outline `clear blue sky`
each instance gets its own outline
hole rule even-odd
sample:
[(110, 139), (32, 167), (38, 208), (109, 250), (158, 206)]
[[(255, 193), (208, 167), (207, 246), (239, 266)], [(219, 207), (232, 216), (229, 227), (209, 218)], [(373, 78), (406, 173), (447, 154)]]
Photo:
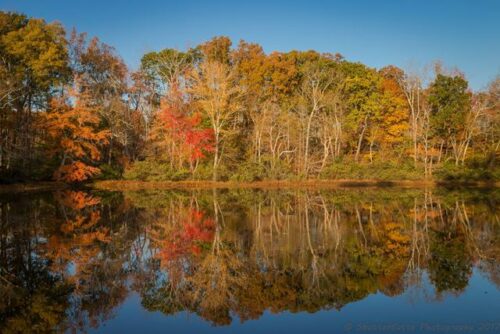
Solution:
[(219, 1), (213, 0), (199, 1), (181, 0), (175, 1), (123, 0), (119, 1), (103, 0), (0, 0), (0, 9), (18, 11), (34, 17), (42, 17), (48, 21), (59, 20), (69, 30), (73, 27), (98, 37), (115, 48), (131, 68), (136, 68), (143, 53), (168, 47), (185, 48), (194, 46), (217, 35), (228, 35), (235, 45), (241, 39), (261, 44), (266, 52), (313, 49), (322, 52), (341, 52), (348, 60), (359, 61), (377, 68), (390, 64), (405, 68), (409, 65), (424, 65), (437, 59), (442, 60), (447, 67), (457, 66), (465, 73), (473, 89), (481, 89), (500, 72), (500, 0), (406, 0), (296, 1), (248, 0)]

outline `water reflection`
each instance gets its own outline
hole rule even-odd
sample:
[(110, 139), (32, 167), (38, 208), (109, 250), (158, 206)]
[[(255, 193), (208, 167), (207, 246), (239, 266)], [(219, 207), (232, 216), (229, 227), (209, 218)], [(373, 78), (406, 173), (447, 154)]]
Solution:
[[(390, 296), (396, 296), (411, 288), (427, 289), (426, 298), (439, 301), (449, 294), (460, 295), (467, 286), (474, 267), (500, 288), (500, 224), (496, 209), (500, 195), (498, 190), (480, 191), (409, 190), (399, 189), (351, 189), (330, 191), (276, 190), (151, 191), (123, 193), (107, 193), (74, 191), (0, 198), (0, 329), (1, 333), (37, 331), (85, 331), (107, 321), (132, 292), (138, 293), (145, 309), (170, 315), (185, 311), (197, 314), (214, 325), (230, 325), (236, 318), (240, 320), (259, 319), (266, 310), (275, 313), (284, 311), (295, 312), (337, 309), (377, 292)], [(428, 277), (432, 285), (423, 284), (423, 277)]]

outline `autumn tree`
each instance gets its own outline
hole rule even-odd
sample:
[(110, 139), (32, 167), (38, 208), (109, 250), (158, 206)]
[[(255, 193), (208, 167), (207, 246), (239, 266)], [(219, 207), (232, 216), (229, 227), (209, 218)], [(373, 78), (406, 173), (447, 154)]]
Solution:
[(473, 108), (484, 108), (482, 115), (477, 125), (478, 129), (477, 133), (481, 143), (476, 149), (480, 150), (485, 150), (484, 154), (492, 155), (497, 153), (500, 148), (500, 75), (497, 75), (495, 79), (488, 85), (488, 89), (483, 93), (476, 97)]
[(405, 98), (409, 112), (409, 123), (410, 137), (412, 142), (414, 166), (416, 167), (419, 159), (419, 144), (421, 133), (421, 125), (424, 118), (423, 105), (425, 101), (424, 95), (424, 90), (421, 76), (416, 73), (406, 73), (395, 67), (389, 66), (383, 70), (386, 76), (389, 75), (391, 79), (396, 81)]
[(136, 121), (138, 110), (130, 108), (125, 98), (129, 91), (127, 82), (128, 78), (128, 69), (120, 57), (112, 47), (102, 42), (96, 37), (89, 39), (85, 33), (78, 34), (74, 29), (70, 38), (70, 52), (76, 91), (87, 96), (85, 103), (96, 111), (105, 127), (110, 130), (109, 143), (105, 156), (107, 164), (120, 163), (137, 155), (133, 150), (139, 137), (136, 132), (141, 130)]
[(34, 160), (40, 159), (37, 134), (34, 130), (34, 125), (37, 117), (36, 112), (47, 109), (50, 98), (50, 94), (70, 78), (67, 44), (63, 27), (58, 23), (46, 23), (43, 19), (28, 18), (24, 15), (6, 12), (0, 12), (0, 176), (8, 174), (29, 177), (34, 174), (32, 169)]
[(209, 119), (213, 132), (214, 138), (213, 181), (217, 180), (217, 171), (222, 159), (224, 151), (224, 145), (231, 132), (232, 121), (240, 108), (240, 99), (242, 92), (240, 87), (234, 85), (235, 72), (227, 65), (223, 63), (215, 61), (206, 61), (201, 64), (198, 70), (193, 71), (190, 78), (193, 83), (190, 92), (193, 96), (195, 102), (204, 115)]
[(354, 145), (355, 149), (354, 160), (358, 163), (361, 151), (367, 135), (374, 126), (379, 118), (382, 107), (380, 101), (381, 96), (380, 87), (380, 78), (374, 70), (365, 67), (359, 64), (345, 66), (346, 76), (343, 92), (346, 100), (346, 128), (350, 133), (352, 141), (356, 141)]
[(377, 136), (381, 145), (385, 146), (386, 149), (391, 151), (399, 145), (404, 144), (410, 126), (409, 125), (410, 112), (404, 91), (399, 85), (398, 80), (403, 75), (401, 70), (394, 68), (387, 68), (381, 70), (382, 79), (380, 88), (382, 96), (381, 99), (382, 108), (380, 124), (379, 128), (381, 133)]
[(298, 144), (299, 121), (296, 113), (291, 112), (297, 105), (296, 93), (300, 85), (300, 72), (296, 61), (293, 55), (279, 52), (274, 52), (263, 58), (256, 55), (257, 64), (248, 64), (256, 70), (262, 72), (262, 77), (258, 81), (253, 70), (248, 76), (254, 85), (247, 84), (244, 99), (259, 97), (256, 101), (247, 101), (251, 105), (247, 107), (253, 127), (252, 132), (254, 139), (253, 147), (257, 162), (264, 165), (271, 177), (279, 177), (295, 164), (297, 154)]
[(52, 147), (49, 153), (59, 161), (59, 166), (53, 175), (54, 179), (66, 182), (79, 182), (87, 179), (100, 173), (99, 168), (95, 167), (96, 162), (101, 158), (100, 148), (106, 145), (110, 136), (110, 130), (100, 130), (99, 127), (100, 120), (96, 110), (87, 106), (83, 97), (70, 94), (52, 101), (51, 111), (44, 115), (41, 126), (46, 132)]
[(201, 52), (205, 61), (212, 62), (219, 62), (224, 64), (229, 65), (230, 61), (230, 54), (232, 42), (228, 37), (224, 36), (217, 36), (206, 42), (201, 44), (198, 48)]
[(240, 132), (242, 136), (241, 144), (246, 146), (245, 151), (252, 156), (255, 161), (259, 164), (261, 163), (263, 144), (263, 125), (265, 117), (263, 117), (262, 112), (263, 106), (269, 97), (269, 86), (266, 82), (266, 74), (267, 68), (266, 63), (267, 57), (260, 45), (252, 43), (248, 43), (242, 40), (231, 54), (231, 60), (234, 66), (236, 74), (236, 84), (240, 86), (246, 92), (241, 102), (243, 117), (242, 127)]
[[(305, 126), (304, 143), (303, 172), (306, 176), (311, 169), (310, 158), (311, 130), (314, 118), (321, 112), (326, 112), (327, 107), (329, 107), (335, 98), (332, 92), (336, 86), (340, 86), (341, 78), (340, 72), (335, 67), (336, 64), (325, 57), (321, 56), (313, 55), (315, 59), (308, 61), (302, 66), (301, 71), (303, 76), (302, 81), (302, 85), (300, 91), (301, 98), (307, 111), (307, 114)], [(328, 153), (328, 146), (325, 142), (325, 147), (323, 161), (326, 160)], [(324, 163), (321, 165), (324, 167)]]
[(192, 105), (184, 100), (181, 92), (177, 84), (173, 84), (162, 103), (162, 109), (156, 114), (150, 136), (154, 151), (154, 155), (168, 160), (172, 169), (177, 168), (184, 168), (188, 163), (190, 172), (193, 174), (201, 159), (205, 157), (208, 153), (213, 151), (213, 133), (212, 129), (203, 127), (201, 113), (191, 111)]

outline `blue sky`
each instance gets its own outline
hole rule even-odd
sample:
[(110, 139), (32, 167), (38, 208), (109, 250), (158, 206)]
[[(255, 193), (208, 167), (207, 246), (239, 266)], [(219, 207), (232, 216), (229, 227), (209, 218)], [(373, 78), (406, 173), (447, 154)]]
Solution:
[(194, 46), (217, 35), (229, 36), (235, 45), (241, 39), (261, 44), (266, 52), (313, 49), (322, 52), (339, 52), (349, 60), (358, 61), (377, 68), (390, 64), (405, 68), (409, 66), (422, 66), (440, 58), (447, 67), (457, 66), (465, 73), (473, 89), (483, 89), (500, 71), (500, 0), (409, 0), (293, 1), (252, 0), (242, 1), (195, 1), (185, 0), (173, 1), (123, 0), (119, 1), (103, 0), (0, 0), (0, 9), (18, 11), (34, 17), (41, 17), (49, 21), (58, 20), (69, 30), (73, 27), (98, 37), (115, 48), (131, 68), (136, 68), (143, 53), (168, 47), (185, 48)]

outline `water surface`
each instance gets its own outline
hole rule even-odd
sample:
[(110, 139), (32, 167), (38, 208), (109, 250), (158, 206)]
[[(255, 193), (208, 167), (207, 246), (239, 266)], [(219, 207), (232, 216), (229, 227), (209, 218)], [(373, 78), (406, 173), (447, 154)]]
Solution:
[(500, 332), (500, 222), (497, 212), (500, 190), (469, 190), (375, 188), (353, 188), (334, 190), (220, 190), (108, 192), (68, 190), (59, 192), (1, 196), (0, 204), (0, 332), (176, 333), (275, 333), (279, 331), (290, 333), (312, 332), (317, 333), (496, 333)]

